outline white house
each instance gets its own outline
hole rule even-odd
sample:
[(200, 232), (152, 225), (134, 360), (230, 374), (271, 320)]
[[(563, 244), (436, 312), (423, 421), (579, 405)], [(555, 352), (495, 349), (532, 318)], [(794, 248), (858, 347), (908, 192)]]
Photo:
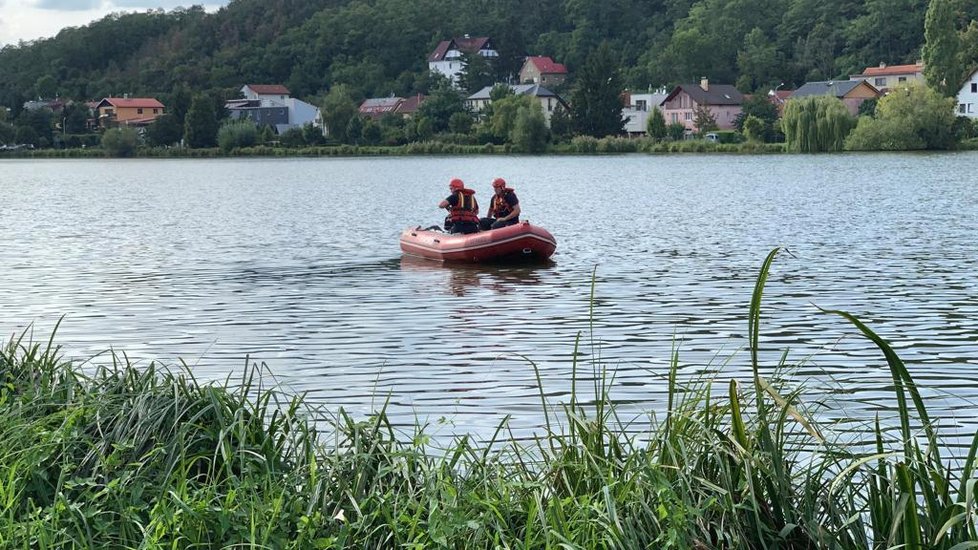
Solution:
[(973, 119), (978, 119), (978, 70), (974, 70), (970, 75), (961, 88), (957, 95), (957, 102), (958, 104), (956, 112), (957, 116), (966, 116)]
[(647, 131), (648, 119), (655, 107), (662, 111), (661, 103), (669, 96), (668, 92), (664, 87), (654, 92), (644, 93), (634, 93), (626, 91), (623, 97), (623, 107), (622, 114), (625, 121), (624, 131), (630, 135), (643, 134)]
[(227, 100), (225, 107), (233, 118), (250, 117), (256, 124), (272, 126), (279, 135), (292, 128), (300, 128), (310, 123), (325, 133), (320, 109), (316, 106), (291, 97), (288, 89), (281, 85), (262, 85), (250, 84), (242, 87), (241, 92), (245, 99)]
[(458, 84), (459, 77), (464, 68), (463, 54), (476, 54), (488, 58), (497, 58), (499, 55), (492, 42), (490, 37), (470, 37), (467, 33), (464, 37), (441, 41), (432, 53), (428, 57), (429, 71), (442, 74), (449, 78), (453, 84)]
[(539, 101), (548, 127), (553, 114), (558, 106), (569, 112), (568, 105), (554, 92), (535, 84), (512, 85), (508, 84), (496, 84), (492, 86), (487, 86), (466, 98), (465, 104), (473, 113), (481, 113), (492, 102), (490, 93), (495, 86), (508, 86), (515, 95), (524, 95), (534, 97)]

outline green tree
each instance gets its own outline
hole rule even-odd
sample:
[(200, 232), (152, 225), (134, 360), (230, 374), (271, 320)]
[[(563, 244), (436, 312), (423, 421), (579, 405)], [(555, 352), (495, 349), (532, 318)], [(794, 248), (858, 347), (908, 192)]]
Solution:
[(693, 111), (693, 121), (698, 133), (701, 137), (708, 132), (710, 132), (718, 129), (716, 118), (708, 106), (703, 105), (698, 105)]
[(135, 129), (128, 127), (122, 127), (118, 128), (113, 128), (105, 131), (101, 139), (101, 146), (107, 155), (117, 157), (128, 157), (133, 155), (138, 148), (139, 144), (139, 134)]
[(558, 105), (551, 114), (550, 125), (550, 132), (553, 139), (558, 142), (567, 140), (573, 133), (573, 122), (568, 111), (562, 105)]
[(66, 104), (62, 113), (61, 112), (63, 127), (63, 131), (70, 134), (76, 134), (86, 132), (89, 114), (89, 109), (84, 103), (76, 102), (71, 102)]
[(654, 107), (648, 119), (646, 132), (648, 136), (658, 141), (664, 139), (668, 133), (665, 119), (663, 113), (658, 107)]
[(861, 117), (856, 127), (845, 142), (846, 148), (852, 150), (913, 150), (932, 149), (941, 150), (953, 148), (956, 144), (954, 107), (956, 102), (953, 98), (946, 98), (936, 91), (923, 85), (912, 84), (893, 90), (878, 102), (875, 118)]
[(925, 42), (922, 51), (924, 66), (924, 74), (929, 85), (947, 96), (955, 95), (964, 77), (965, 69), (959, 65), (960, 39), (958, 33), (955, 9), (956, 0), (931, 0), (926, 13), (924, 28)]
[(457, 112), (452, 115), (449, 120), (449, 128), (451, 132), (459, 134), (466, 134), (470, 132), (473, 124), (472, 116), (464, 112)]
[(449, 129), (449, 122), (454, 113), (465, 112), (464, 100), (461, 94), (446, 81), (438, 83), (436, 88), (421, 105), (418, 110), (419, 115), (428, 120), (434, 132), (443, 132)]
[(57, 96), (57, 81), (51, 74), (46, 74), (38, 78), (34, 86), (36, 97), (44, 99), (50, 99)]
[(737, 88), (744, 91), (765, 91), (769, 87), (776, 84), (784, 76), (779, 74), (783, 66), (783, 59), (775, 44), (769, 40), (762, 29), (756, 27), (745, 37), (743, 47), (737, 54), (737, 66), (741, 74), (736, 82)]
[(842, 101), (834, 97), (824, 96), (810, 96), (789, 100), (786, 105), (782, 122), (788, 150), (792, 152), (810, 153), (815, 152), (842, 151), (845, 139), (855, 125), (855, 118), (851, 115)]
[(572, 95), (572, 116), (577, 133), (598, 137), (620, 134), (623, 130), (625, 121), (623, 117), (621, 96), (623, 88), (618, 68), (608, 43), (604, 42), (590, 55), (578, 73), (576, 86)]
[(218, 123), (213, 99), (205, 95), (197, 95), (193, 99), (185, 120), (184, 129), (184, 138), (187, 146), (193, 148), (203, 148), (216, 146)]
[(324, 100), (321, 108), (323, 118), (327, 131), (327, 137), (340, 143), (348, 142), (347, 128), (351, 120), (357, 116), (358, 108), (352, 97), (352, 93), (348, 85), (340, 84), (332, 87)]
[(490, 59), (476, 53), (467, 53), (462, 56), (463, 69), (459, 77), (459, 86), (470, 95), (475, 93), (487, 86), (492, 85), (495, 80), (495, 69)]
[(371, 119), (365, 119), (361, 134), (362, 142), (366, 145), (376, 145), (380, 144), (382, 137), (382, 129), (380, 125)]
[(668, 125), (667, 128), (668, 135), (672, 141), (679, 141), (683, 140), (686, 132), (685, 126), (682, 123), (676, 122)]
[(743, 134), (750, 142), (763, 142), (766, 140), (768, 125), (761, 119), (753, 115), (749, 115), (743, 122)]
[(167, 113), (158, 118), (146, 128), (145, 137), (148, 145), (155, 147), (161, 147), (174, 145), (182, 139), (184, 131), (176, 115)]
[(248, 118), (242, 118), (240, 119), (229, 119), (222, 124), (217, 135), (217, 142), (219, 147), (225, 152), (229, 152), (234, 148), (252, 147), (257, 143), (258, 137), (258, 130), (254, 122)]
[(364, 119), (360, 116), (353, 116), (348, 122), (346, 129), (346, 137), (347, 135), (346, 143), (357, 145), (361, 143), (363, 139), (363, 131), (365, 124)]
[(530, 104), (520, 106), (517, 113), (515, 123), (510, 135), (510, 140), (519, 150), (529, 153), (538, 153), (545, 150), (549, 139), (548, 130), (540, 102), (534, 101)]
[(0, 144), (13, 144), (15, 135), (15, 127), (11, 124), (6, 122), (0, 121)]

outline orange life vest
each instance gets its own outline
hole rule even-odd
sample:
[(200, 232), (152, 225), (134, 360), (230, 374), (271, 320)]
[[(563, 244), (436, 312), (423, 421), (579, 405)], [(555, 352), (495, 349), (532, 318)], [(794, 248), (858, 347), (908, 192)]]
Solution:
[(449, 220), (454, 223), (464, 222), (477, 223), (479, 222), (478, 212), (479, 208), (476, 200), (474, 196), (475, 191), (471, 189), (464, 189), (456, 193), (457, 201), (450, 211)]
[(503, 188), (504, 192), (502, 195), (498, 194), (494, 194), (491, 206), (490, 213), (492, 217), (499, 218), (507, 216), (512, 212), (512, 208), (506, 200), (506, 198), (509, 194), (514, 192), (514, 190), (509, 188)]

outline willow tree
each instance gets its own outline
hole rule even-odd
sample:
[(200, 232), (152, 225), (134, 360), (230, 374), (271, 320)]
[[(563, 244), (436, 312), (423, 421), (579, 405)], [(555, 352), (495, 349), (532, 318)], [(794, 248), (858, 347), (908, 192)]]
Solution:
[(845, 139), (856, 123), (855, 117), (851, 115), (841, 100), (828, 96), (812, 96), (789, 100), (785, 107), (782, 123), (788, 151), (805, 153), (839, 151), (843, 150)]

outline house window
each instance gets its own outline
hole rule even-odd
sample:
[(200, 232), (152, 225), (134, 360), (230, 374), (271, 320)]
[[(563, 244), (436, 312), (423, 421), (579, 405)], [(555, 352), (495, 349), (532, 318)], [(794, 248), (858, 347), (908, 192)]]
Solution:
[(971, 93), (978, 93), (978, 83), (971, 83)]
[(686, 112), (684, 116), (684, 119), (688, 121), (691, 120), (692, 120), (692, 113), (690, 112)]
[(966, 111), (966, 106), (963, 102), (962, 104), (959, 104), (959, 113), (965, 113)]
[(884, 77), (882, 78), (875, 78), (874, 83), (875, 86), (878, 87), (885, 86), (886, 84), (886, 78)]
[(143, 114), (143, 109), (141, 108), (137, 108), (137, 114)]
[(678, 114), (676, 113), (672, 113), (671, 116), (671, 121), (672, 123), (676, 123), (679, 121), (678, 118)]
[(636, 103), (636, 109), (642, 111), (646, 111), (647, 109), (647, 102), (644, 100), (637, 100)]
[(973, 109), (972, 111), (973, 104), (969, 103), (968, 105), (967, 103), (967, 112), (969, 113), (973, 113)]
[(898, 82), (901, 83), (905, 82), (907, 81), (907, 77), (898, 77)]
[(153, 109), (153, 114), (158, 114), (158, 109), (156, 108)]

